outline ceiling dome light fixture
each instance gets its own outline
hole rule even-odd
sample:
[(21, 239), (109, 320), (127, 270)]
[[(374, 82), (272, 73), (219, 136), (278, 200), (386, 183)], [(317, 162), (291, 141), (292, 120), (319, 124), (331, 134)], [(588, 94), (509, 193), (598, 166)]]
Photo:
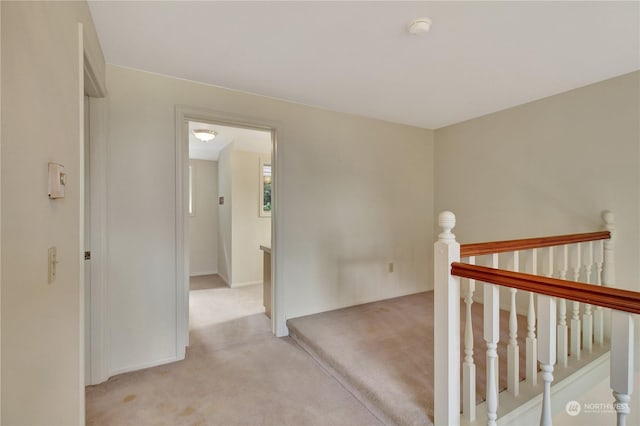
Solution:
[(432, 23), (430, 18), (426, 17), (423, 17), (412, 20), (409, 24), (407, 28), (408, 32), (414, 35), (418, 35), (427, 33), (430, 29)]
[(215, 131), (207, 129), (194, 129), (193, 132), (194, 136), (198, 139), (203, 142), (207, 142), (210, 141), (216, 137), (217, 133)]

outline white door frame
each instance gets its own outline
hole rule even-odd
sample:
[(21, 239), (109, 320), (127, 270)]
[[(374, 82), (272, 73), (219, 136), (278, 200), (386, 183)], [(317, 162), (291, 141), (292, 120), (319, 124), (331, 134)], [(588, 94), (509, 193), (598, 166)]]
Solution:
[(177, 327), (176, 352), (179, 360), (185, 357), (185, 350), (189, 343), (189, 300), (188, 296), (189, 288), (189, 234), (187, 217), (188, 195), (188, 134), (187, 121), (194, 121), (266, 131), (271, 132), (272, 146), (272, 166), (273, 198), (271, 224), (271, 236), (272, 254), (271, 258), (272, 288), (272, 332), (278, 336), (283, 336), (288, 334), (283, 306), (284, 295), (282, 287), (279, 283), (278, 278), (277, 246), (279, 241), (278, 228), (278, 162), (277, 137), (282, 133), (282, 124), (262, 119), (212, 110), (181, 105), (177, 105), (175, 114), (176, 168), (176, 211), (176, 321)]
[[(108, 104), (105, 98), (106, 92), (104, 81), (97, 77), (100, 64), (91, 54), (89, 47), (84, 44), (83, 25), (79, 24), (79, 38), (83, 41), (81, 58), (83, 95), (89, 96), (89, 166), (91, 200), (89, 216), (90, 224), (91, 254), (89, 318), (85, 318), (84, 291), (81, 302), (83, 341), (81, 349), (83, 361), (85, 352), (84, 328), (89, 328), (90, 334), (88, 359), (83, 362), (89, 362), (88, 377), (84, 378), (82, 385), (101, 383), (109, 378), (108, 351), (107, 282), (106, 270), (107, 262), (107, 209), (108, 191), (107, 154)], [(85, 200), (82, 192), (80, 229), (82, 253), (86, 249), (84, 239), (84, 207)], [(81, 181), (84, 186), (84, 166), (85, 160), (84, 155), (81, 159), (82, 165)], [(84, 127), (82, 134), (81, 154), (84, 152)], [(81, 259), (81, 271), (84, 271), (85, 260)], [(84, 273), (82, 273), (81, 282), (84, 289)], [(84, 114), (84, 96), (83, 96), (82, 109)], [(81, 365), (83, 377), (85, 366)], [(84, 415), (84, 405), (82, 411)]]

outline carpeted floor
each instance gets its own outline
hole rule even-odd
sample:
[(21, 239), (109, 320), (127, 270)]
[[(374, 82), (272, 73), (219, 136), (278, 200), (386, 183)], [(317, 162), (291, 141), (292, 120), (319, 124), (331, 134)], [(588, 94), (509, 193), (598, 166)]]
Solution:
[[(291, 335), (312, 354), (385, 423), (404, 425), (425, 425), (433, 423), (433, 291), (366, 304), (289, 320), (288, 325)], [(484, 397), (486, 388), (485, 367), (486, 363), (486, 348), (482, 335), (482, 304), (473, 303), (474, 329), (474, 357), (477, 367), (476, 394)], [(508, 340), (508, 312), (501, 311), (501, 335), (498, 347), (500, 382), (501, 388), (506, 388), (506, 347)], [(524, 354), (526, 318), (519, 315), (520, 375), (524, 377), (525, 362)], [(461, 321), (461, 336), (465, 324)]]
[(289, 338), (279, 339), (273, 336), (262, 305), (260, 285), (231, 289), (212, 276), (193, 279), (191, 285), (190, 307), (191, 343), (184, 361), (116, 376), (99, 385), (86, 387), (86, 419), (88, 425), (378, 425), (379, 421), (357, 400)]

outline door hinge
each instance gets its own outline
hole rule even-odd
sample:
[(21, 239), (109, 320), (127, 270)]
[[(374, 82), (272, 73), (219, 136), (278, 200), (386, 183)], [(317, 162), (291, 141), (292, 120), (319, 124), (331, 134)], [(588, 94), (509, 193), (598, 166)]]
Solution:
[(89, 251), (85, 251), (84, 254), (84, 259), (86, 260), (90, 260), (91, 258), (91, 252)]

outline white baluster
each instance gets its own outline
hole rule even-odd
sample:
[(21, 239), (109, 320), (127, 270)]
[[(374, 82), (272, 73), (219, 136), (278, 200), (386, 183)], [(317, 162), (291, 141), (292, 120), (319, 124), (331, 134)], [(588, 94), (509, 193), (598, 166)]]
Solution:
[[(557, 341), (558, 361), (562, 366), (566, 368), (568, 364), (568, 329), (566, 321), (566, 300), (562, 298), (558, 298), (559, 310), (559, 320), (557, 328)], [(568, 245), (563, 245), (563, 262), (560, 271), (560, 278), (566, 280), (568, 269)]]
[[(527, 319), (526, 357), (526, 378), (527, 382), (533, 385), (537, 385), (537, 341), (535, 333), (535, 325), (536, 319), (535, 315), (534, 294), (533, 292), (529, 292), (529, 301)], [(532, 274), (537, 275), (537, 249), (532, 250)], [(552, 248), (550, 248), (550, 253), (552, 253)], [(551, 272), (553, 267), (551, 265)]]
[[(579, 314), (580, 312), (580, 303), (573, 300), (572, 307), (573, 305), (572, 316), (570, 324), (571, 335), (570, 350), (571, 356), (575, 357), (578, 361), (580, 359), (581, 343), (580, 339), (581, 327), (581, 323)], [(579, 281), (579, 278), (581, 266), (581, 244), (579, 243), (575, 245), (575, 257), (573, 265), (573, 281)]]
[(439, 225), (443, 230), (434, 246), (434, 344), (436, 349), (434, 360), (434, 421), (436, 425), (459, 425), (460, 421), (460, 298), (459, 278), (451, 275), (451, 263), (459, 261), (460, 257), (460, 247), (451, 231), (455, 225), (455, 214), (445, 211), (440, 214), (438, 220)]
[(559, 272), (560, 274), (560, 279), (565, 280), (567, 279), (568, 269), (568, 252), (569, 246), (564, 244), (563, 249), (563, 260), (561, 268)]
[[(509, 343), (507, 349), (507, 390), (515, 396), (519, 396), (519, 346), (517, 340), (517, 323), (516, 300), (517, 289), (510, 288), (510, 305), (509, 328)], [(519, 251), (514, 251), (513, 256), (513, 269), (515, 272), (519, 272)]]
[[(585, 308), (583, 316), (582, 339), (583, 348), (589, 353), (592, 353), (593, 331), (592, 305), (588, 304), (585, 304)], [(587, 283), (591, 283), (591, 274), (593, 266), (593, 241), (588, 242), (587, 258), (585, 262), (586, 273), (585, 278)]]
[[(601, 347), (604, 342), (604, 333), (603, 308), (600, 306), (596, 306), (594, 316), (594, 340), (597, 345)], [(598, 242), (598, 248), (597, 253), (599, 253), (599, 257), (596, 263), (596, 284), (602, 286), (603, 255), (604, 244), (602, 240)]]
[(496, 285), (484, 283), (484, 337), (487, 347), (487, 356), (486, 360), (487, 364), (486, 375), (487, 386), (486, 387), (487, 423), (489, 426), (496, 425), (498, 402), (498, 378), (496, 373), (498, 364), (497, 348), (497, 344), (499, 340), (499, 290)]
[(551, 383), (553, 380), (553, 371), (556, 358), (556, 350), (555, 346), (556, 338), (555, 334), (556, 330), (556, 302), (555, 298), (538, 294), (538, 357), (541, 364), (542, 376), (544, 384), (540, 425), (544, 426), (552, 424), (551, 408)]
[(630, 412), (630, 401), (633, 390), (634, 356), (634, 325), (632, 315), (623, 311), (612, 310), (611, 319), (611, 340), (610, 383), (615, 400), (615, 408), (617, 412), (617, 426), (625, 426), (627, 417)]
[[(472, 314), (473, 294), (475, 290), (475, 279), (468, 279), (468, 290), (465, 297), (466, 310), (465, 329), (464, 339), (465, 341), (465, 356), (463, 366), (463, 415), (471, 422), (475, 421), (476, 415), (476, 368), (473, 357), (473, 347), (474, 341), (473, 337)], [(475, 256), (470, 256), (468, 262), (473, 265), (475, 264)]]
[[(497, 352), (496, 352), (495, 373), (495, 381), (497, 388), (499, 385), (499, 367), (500, 369), (499, 358)], [(499, 267), (499, 254), (495, 253), (494, 253), (491, 258), (492, 266), (493, 268), (498, 269)]]

